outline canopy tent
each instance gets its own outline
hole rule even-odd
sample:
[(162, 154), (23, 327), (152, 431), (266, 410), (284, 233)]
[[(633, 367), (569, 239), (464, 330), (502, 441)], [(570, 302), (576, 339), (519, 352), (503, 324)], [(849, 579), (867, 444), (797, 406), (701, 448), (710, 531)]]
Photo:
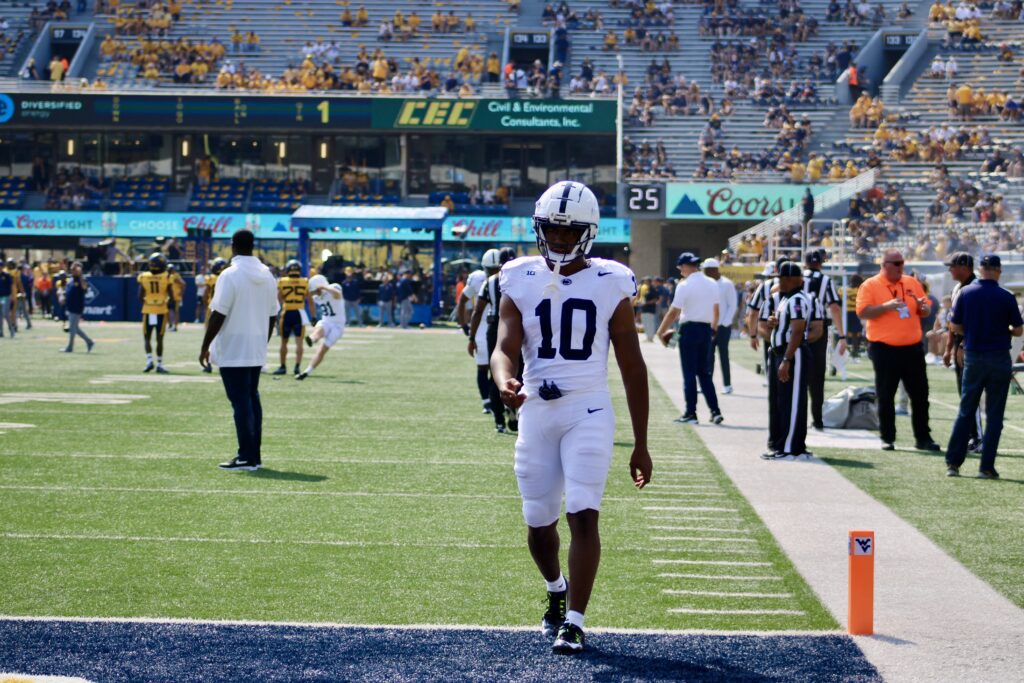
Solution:
[(440, 311), (442, 286), (442, 227), (448, 211), (443, 207), (375, 207), (302, 205), (291, 215), (291, 227), (299, 233), (299, 253), (304, 274), (309, 272), (309, 249), (310, 233), (317, 232), (336, 233), (333, 237), (344, 239), (344, 233), (371, 231), (429, 231), (433, 233), (434, 256), (432, 306), (435, 313)]

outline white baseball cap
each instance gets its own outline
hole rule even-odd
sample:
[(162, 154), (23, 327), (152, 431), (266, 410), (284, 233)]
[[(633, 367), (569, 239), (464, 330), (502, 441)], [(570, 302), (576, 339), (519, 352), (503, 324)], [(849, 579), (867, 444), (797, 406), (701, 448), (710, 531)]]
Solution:
[(702, 264), (702, 269), (716, 269), (720, 267), (720, 263), (717, 259), (711, 258), (706, 258)]

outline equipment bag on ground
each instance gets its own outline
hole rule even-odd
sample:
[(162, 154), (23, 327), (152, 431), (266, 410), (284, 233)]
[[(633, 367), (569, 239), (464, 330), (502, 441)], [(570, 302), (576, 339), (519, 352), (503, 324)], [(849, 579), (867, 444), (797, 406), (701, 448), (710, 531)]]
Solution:
[(877, 430), (879, 426), (877, 410), (876, 394), (873, 387), (848, 387), (824, 402), (823, 409), (823, 422), (825, 427), (841, 429), (856, 429)]

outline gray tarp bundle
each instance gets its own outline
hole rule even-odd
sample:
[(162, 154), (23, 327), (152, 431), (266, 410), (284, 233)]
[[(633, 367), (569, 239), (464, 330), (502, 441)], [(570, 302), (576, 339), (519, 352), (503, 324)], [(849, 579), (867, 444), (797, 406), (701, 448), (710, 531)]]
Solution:
[(823, 409), (823, 422), (825, 427), (843, 429), (858, 429), (877, 430), (879, 426), (875, 391), (873, 387), (848, 387), (824, 402)]

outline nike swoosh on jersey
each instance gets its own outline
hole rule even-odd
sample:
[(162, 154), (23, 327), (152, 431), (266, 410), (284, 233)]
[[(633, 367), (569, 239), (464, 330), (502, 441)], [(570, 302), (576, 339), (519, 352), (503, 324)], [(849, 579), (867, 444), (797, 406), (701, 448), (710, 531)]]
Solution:
[(603, 410), (603, 408), (591, 409), (588, 408), (588, 414), (592, 414), (601, 410)]
[(601, 277), (612, 274), (609, 270), (608, 272), (600, 272), (598, 273), (598, 277)]

